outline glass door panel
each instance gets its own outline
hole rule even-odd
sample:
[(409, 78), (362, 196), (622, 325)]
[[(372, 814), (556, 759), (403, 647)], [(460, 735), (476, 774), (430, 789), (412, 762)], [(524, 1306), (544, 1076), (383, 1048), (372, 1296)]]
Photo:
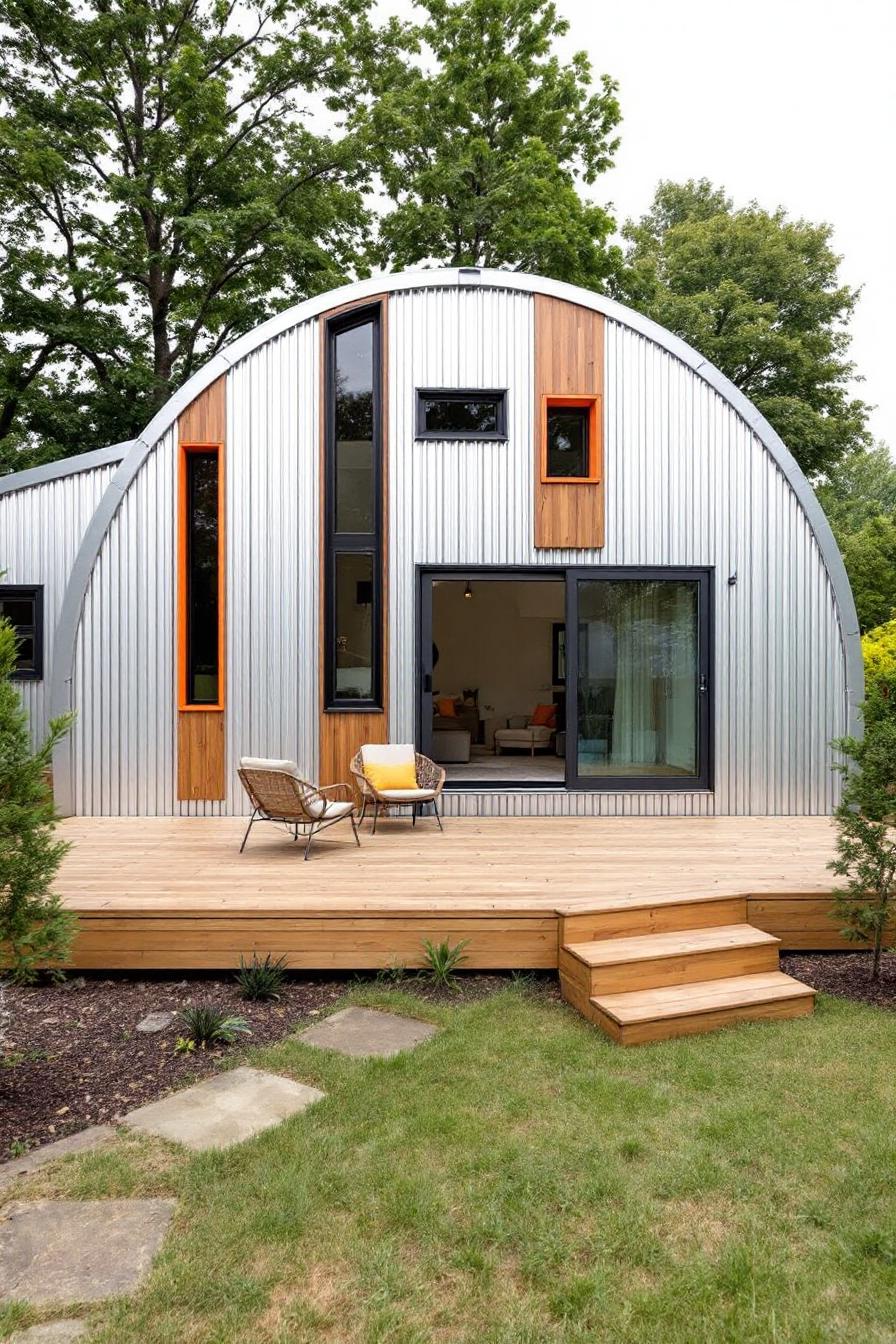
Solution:
[(672, 788), (706, 783), (708, 760), (708, 645), (706, 622), (708, 575), (698, 572), (657, 577), (585, 575), (570, 575), (570, 629), (576, 630), (573, 665), (574, 694), (570, 696), (571, 730), (567, 748), (569, 783), (581, 788), (620, 787)]

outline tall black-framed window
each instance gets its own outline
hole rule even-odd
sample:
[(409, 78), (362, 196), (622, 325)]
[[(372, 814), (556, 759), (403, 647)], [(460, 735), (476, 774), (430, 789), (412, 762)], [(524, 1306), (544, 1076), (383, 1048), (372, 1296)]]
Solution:
[(328, 322), (326, 343), (325, 496), (326, 589), (325, 594), (325, 706), (336, 711), (382, 709), (382, 474), (381, 310), (378, 304), (339, 315)]
[(8, 620), (13, 627), (18, 641), (16, 666), (14, 676), (18, 680), (41, 680), (43, 676), (43, 587), (39, 585), (0, 585), (0, 616)]
[(506, 439), (506, 392), (502, 390), (474, 389), (417, 389), (416, 439)]

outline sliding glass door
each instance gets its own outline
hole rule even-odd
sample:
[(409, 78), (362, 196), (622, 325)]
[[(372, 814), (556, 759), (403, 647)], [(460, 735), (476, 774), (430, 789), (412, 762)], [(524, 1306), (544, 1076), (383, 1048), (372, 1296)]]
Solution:
[(567, 786), (582, 789), (672, 789), (710, 786), (709, 575), (705, 570), (569, 570), (567, 577)]

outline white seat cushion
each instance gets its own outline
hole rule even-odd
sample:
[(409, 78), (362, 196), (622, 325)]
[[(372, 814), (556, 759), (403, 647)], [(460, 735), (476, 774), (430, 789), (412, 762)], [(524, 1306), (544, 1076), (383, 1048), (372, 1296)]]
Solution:
[(349, 814), (352, 810), (354, 805), (349, 801), (327, 801), (311, 799), (306, 804), (306, 811), (314, 818), (324, 820), (336, 820)]
[(381, 799), (397, 802), (420, 802), (436, 798), (436, 791), (432, 789), (395, 789), (377, 790)]
[(412, 744), (365, 744), (361, 749), (362, 762), (365, 766), (369, 764), (380, 765), (401, 765), (409, 763), (415, 764), (416, 747)]
[(554, 730), (541, 725), (524, 728), (502, 729), (496, 730), (494, 737), (500, 743), (519, 743), (528, 744), (548, 743)]
[(247, 756), (240, 758), (240, 768), (250, 770), (268, 770), (290, 775), (299, 778), (298, 767), (294, 761), (283, 759), (276, 759), (256, 758)]

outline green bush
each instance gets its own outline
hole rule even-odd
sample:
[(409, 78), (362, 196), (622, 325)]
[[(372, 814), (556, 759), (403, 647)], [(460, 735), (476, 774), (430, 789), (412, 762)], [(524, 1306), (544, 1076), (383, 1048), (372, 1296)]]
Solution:
[(867, 632), (861, 639), (865, 676), (868, 683), (892, 680), (896, 678), (896, 620), (890, 620)]
[(835, 891), (833, 916), (842, 923), (844, 938), (869, 945), (873, 950), (872, 979), (878, 979), (883, 946), (896, 921), (896, 719), (896, 671), (870, 680), (863, 708), (864, 737), (840, 739), (835, 745), (847, 759), (841, 768), (846, 776), (842, 798), (835, 815), (837, 831), (837, 858), (829, 865), (836, 875), (846, 878), (845, 886)]
[(466, 957), (463, 951), (469, 940), (464, 940), (452, 946), (446, 940), (435, 946), (429, 939), (423, 941), (424, 957), (429, 974), (435, 985), (451, 989), (455, 987), (455, 972)]
[(12, 677), (16, 666), (16, 638), (11, 624), (0, 618), (0, 965), (17, 984), (33, 982), (41, 965), (64, 962), (68, 958), (75, 925), (74, 915), (64, 910), (58, 897), (51, 892), (52, 881), (69, 846), (53, 836), (57, 817), (47, 776), (54, 749), (71, 727), (71, 715), (52, 720), (45, 741), (36, 751), (32, 748), (26, 712)]

